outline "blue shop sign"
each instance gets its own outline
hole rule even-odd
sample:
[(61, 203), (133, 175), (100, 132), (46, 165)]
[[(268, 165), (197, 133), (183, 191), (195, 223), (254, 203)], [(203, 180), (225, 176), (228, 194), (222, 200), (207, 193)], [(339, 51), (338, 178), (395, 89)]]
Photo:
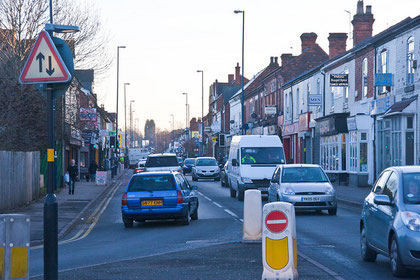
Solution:
[(371, 101), (369, 105), (369, 109), (370, 115), (375, 115), (385, 113), (385, 112), (391, 105), (391, 100), (390, 96), (388, 96), (375, 100)]
[(375, 86), (392, 86), (393, 84), (393, 75), (390, 73), (378, 73), (376, 74), (375, 75)]

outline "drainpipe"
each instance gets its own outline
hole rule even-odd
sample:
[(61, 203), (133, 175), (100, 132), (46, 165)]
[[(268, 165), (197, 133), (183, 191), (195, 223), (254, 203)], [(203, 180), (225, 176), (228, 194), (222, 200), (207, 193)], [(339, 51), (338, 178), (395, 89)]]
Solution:
[[(372, 183), (374, 183), (376, 180), (376, 173), (377, 175), (376, 168), (377, 163), (376, 156), (376, 115), (373, 115), (373, 160), (373, 179)], [(374, 76), (377, 72), (377, 50), (375, 46), (374, 49)], [(377, 98), (377, 89), (375, 85), (374, 86), (373, 88), (374, 92), (374, 100), (378, 99)]]

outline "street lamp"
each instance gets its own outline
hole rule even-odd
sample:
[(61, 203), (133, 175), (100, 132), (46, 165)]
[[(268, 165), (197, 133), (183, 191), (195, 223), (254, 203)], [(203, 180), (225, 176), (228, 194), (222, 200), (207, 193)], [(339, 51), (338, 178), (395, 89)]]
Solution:
[(115, 151), (116, 155), (118, 153), (116, 152), (118, 148), (117, 146), (118, 132), (118, 109), (119, 91), (119, 52), (120, 48), (127, 48), (124, 46), (117, 46), (117, 87), (116, 104), (116, 119), (115, 140)]
[(201, 148), (201, 156), (205, 155), (204, 154), (204, 123), (203, 119), (204, 105), (204, 90), (203, 79), (204, 71), (202, 70), (197, 70), (198, 73), (201, 73), (202, 79), (202, 114), (201, 118), (202, 126), (201, 137), (202, 135)]
[(245, 134), (244, 131), (245, 118), (244, 105), (244, 27), (245, 15), (245, 11), (237, 10), (235, 10), (234, 13), (237, 14), (242, 13), (243, 17), (242, 26), (242, 68), (241, 87), (242, 87), (241, 94), (241, 102), (242, 120), (242, 135)]
[(127, 151), (128, 153), (127, 146), (127, 135), (126, 130), (127, 132), (127, 127), (126, 108), (126, 86), (131, 84), (129, 83), (124, 83), (124, 114), (125, 118), (124, 122), (125, 126), (124, 133), (124, 139), (125, 153), (125, 157), (127, 157)]
[(181, 94), (186, 95), (186, 105), (185, 103), (186, 109), (186, 130), (188, 127), (188, 93), (183, 93)]
[(348, 13), (349, 17), (349, 35), (348, 37), (350, 41), (352, 39), (351, 30), (351, 12), (347, 10), (343, 10), (347, 13)]

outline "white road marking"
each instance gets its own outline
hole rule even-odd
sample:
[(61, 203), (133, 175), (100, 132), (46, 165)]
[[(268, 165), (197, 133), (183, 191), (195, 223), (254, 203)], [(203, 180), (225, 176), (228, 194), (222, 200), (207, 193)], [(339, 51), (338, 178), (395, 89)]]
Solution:
[(333, 271), (321, 264), (302, 253), (298, 251), (298, 255), (306, 260), (316, 266), (322, 270), (327, 273), (335, 279), (338, 280), (344, 280), (339, 274)]
[(225, 209), (223, 210), (232, 216), (238, 218), (238, 216), (234, 213), (227, 209)]
[(284, 219), (280, 219), (282, 220), (269, 220), (268, 219), (267, 224), (284, 224), (288, 222)]
[(204, 195), (203, 196), (204, 198), (211, 202), (213, 200), (208, 197)]
[(197, 191), (198, 194), (203, 195), (201, 192)]
[(224, 207), (216, 202), (213, 202), (213, 204), (214, 204), (220, 208), (222, 208)]

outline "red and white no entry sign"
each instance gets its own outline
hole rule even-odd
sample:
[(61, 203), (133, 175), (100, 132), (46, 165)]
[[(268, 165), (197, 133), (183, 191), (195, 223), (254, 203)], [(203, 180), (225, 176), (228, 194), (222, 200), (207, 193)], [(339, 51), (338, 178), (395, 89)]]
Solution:
[(288, 222), (286, 214), (280, 211), (271, 211), (266, 217), (265, 224), (268, 230), (269, 230), (274, 233), (280, 233), (284, 231), (287, 228)]

